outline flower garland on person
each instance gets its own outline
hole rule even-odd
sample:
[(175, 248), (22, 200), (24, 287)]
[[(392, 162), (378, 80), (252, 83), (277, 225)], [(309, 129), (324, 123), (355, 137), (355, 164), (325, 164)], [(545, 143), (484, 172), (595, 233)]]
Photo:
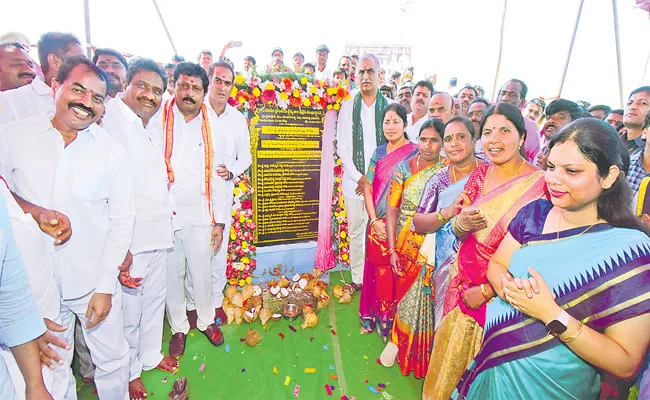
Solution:
[(342, 182), (343, 172), (342, 163), (337, 151), (337, 144), (335, 140), (334, 145), (335, 150), (334, 155), (335, 164), (334, 171), (334, 186), (332, 202), (332, 243), (335, 259), (336, 267), (348, 267), (350, 263), (349, 256), (349, 247), (348, 222), (345, 208), (341, 180)]
[(243, 286), (251, 283), (256, 264), (255, 256), (256, 254), (256, 248), (253, 244), (254, 232), (256, 225), (253, 219), (252, 197), (254, 192), (254, 189), (247, 174), (245, 173), (233, 179), (234, 188), (233, 205), (232, 214), (233, 218), (230, 230), (227, 253), (227, 265), (226, 276), (229, 284)]
[(242, 74), (235, 77), (235, 84), (231, 91), (228, 103), (241, 111), (246, 110), (254, 112), (258, 105), (272, 105), (284, 109), (291, 107), (307, 107), (319, 110), (322, 109), (339, 111), (342, 100), (343, 101), (351, 97), (347, 87), (332, 80), (315, 80), (305, 75), (293, 73), (278, 74), (254, 75), (247, 80)]

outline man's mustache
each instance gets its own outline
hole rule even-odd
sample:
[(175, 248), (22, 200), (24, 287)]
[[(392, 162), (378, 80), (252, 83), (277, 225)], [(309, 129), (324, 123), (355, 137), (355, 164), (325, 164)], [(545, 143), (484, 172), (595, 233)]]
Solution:
[(183, 101), (188, 101), (192, 103), (192, 104), (196, 104), (196, 101), (192, 98), (188, 96), (188, 97), (183, 98)]
[(33, 74), (29, 72), (25, 72), (18, 75), (19, 79), (20, 78), (27, 76), (32, 77), (30, 78), (35, 79), (36, 76)]
[(137, 100), (143, 103), (147, 103), (151, 105), (152, 107), (156, 107), (157, 105), (155, 102), (146, 97), (142, 96), (137, 99)]
[(86, 106), (80, 103), (69, 103), (68, 105), (68, 109), (73, 109), (71, 108), (75, 107), (79, 108), (89, 113), (93, 119), (96, 115), (96, 114), (93, 110)]

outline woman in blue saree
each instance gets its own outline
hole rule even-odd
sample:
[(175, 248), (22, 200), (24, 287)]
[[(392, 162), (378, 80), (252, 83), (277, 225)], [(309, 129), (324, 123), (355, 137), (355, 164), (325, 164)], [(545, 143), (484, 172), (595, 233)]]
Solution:
[(551, 139), (546, 180), (552, 201), (538, 200), (522, 208), (509, 225), (507, 235), (492, 258), (488, 268), (488, 279), (499, 297), (488, 304), (483, 346), (466, 371), (451, 398), (484, 399), (524, 398), (529, 399), (598, 399), (601, 377), (597, 369), (622, 378), (631, 378), (636, 374), (647, 352), (650, 339), (650, 239), (631, 207), (631, 192), (624, 179), (626, 153), (615, 131), (604, 122), (593, 119), (580, 119), (569, 125)]

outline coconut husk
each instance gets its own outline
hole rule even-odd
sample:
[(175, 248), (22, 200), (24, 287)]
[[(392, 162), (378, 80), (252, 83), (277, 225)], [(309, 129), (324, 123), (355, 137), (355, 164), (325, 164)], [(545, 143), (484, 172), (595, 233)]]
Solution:
[(243, 309), (239, 307), (236, 307), (234, 310), (235, 321), (237, 325), (240, 325), (242, 323), (243, 317)]
[(241, 293), (237, 293), (232, 297), (231, 301), (232, 305), (236, 307), (243, 307), (243, 303), (244, 299), (242, 294)]
[(290, 281), (284, 276), (283, 276), (280, 278), (279, 285), (281, 288), (288, 288), (290, 285)]
[(225, 311), (225, 309), (231, 306), (231, 303), (229, 298), (228, 297), (224, 297), (221, 308), (222, 307)]
[(302, 329), (311, 328), (315, 327), (318, 323), (319, 319), (317, 315), (313, 312), (308, 312), (310, 313), (304, 314), (304, 319), (305, 321), (301, 326)]
[(313, 276), (309, 273), (304, 273), (300, 275), (301, 279), (304, 279), (308, 281), (313, 279)]
[(236, 287), (231, 285), (228, 285), (225, 291), (225, 297), (229, 299), (230, 300), (232, 300), (232, 297), (238, 292)]
[(314, 279), (319, 279), (322, 275), (323, 274), (322, 270), (318, 268), (314, 268), (311, 273)]
[(265, 308), (264, 308), (260, 311), (259, 316), (260, 320), (262, 324), (262, 326), (265, 326), (267, 322), (271, 317), (272, 316), (272, 312), (269, 310)]
[(248, 284), (244, 286), (242, 290), (242, 295), (244, 300), (250, 299), (254, 294), (254, 289), (252, 285)]
[(257, 308), (253, 308), (249, 310), (244, 308), (244, 312), (243, 317), (245, 321), (249, 323), (253, 322), (258, 318), (260, 310)]
[(278, 286), (278, 282), (274, 279), (273, 279), (267, 283), (269, 288), (276, 286)]
[(318, 300), (317, 309), (319, 310), (329, 305), (330, 301), (330, 297), (326, 294), (323, 292)]
[(230, 324), (235, 320), (235, 308), (233, 307), (228, 307), (224, 309), (226, 310), (225, 311), (228, 319), (227, 323)]
[(341, 285), (334, 285), (332, 289), (333, 296), (338, 299), (342, 297), (344, 293), (343, 288)]
[(260, 334), (254, 329), (249, 329), (246, 334), (245, 336), (245, 340), (246, 344), (250, 347), (254, 347), (260, 342), (261, 338)]
[(339, 299), (339, 304), (344, 304), (349, 303), (352, 301), (352, 297), (349, 292), (345, 292)]
[(316, 285), (315, 285), (311, 291), (314, 296), (314, 297), (319, 298), (323, 290), (320, 286)]

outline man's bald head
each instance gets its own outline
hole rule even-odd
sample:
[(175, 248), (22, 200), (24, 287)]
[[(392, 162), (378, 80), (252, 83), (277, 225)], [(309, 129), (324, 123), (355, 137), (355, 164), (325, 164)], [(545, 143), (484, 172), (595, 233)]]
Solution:
[(429, 102), (429, 118), (437, 118), (441, 119), (445, 123), (447, 123), (451, 117), (453, 109), (453, 97), (449, 94), (445, 92), (435, 92)]

